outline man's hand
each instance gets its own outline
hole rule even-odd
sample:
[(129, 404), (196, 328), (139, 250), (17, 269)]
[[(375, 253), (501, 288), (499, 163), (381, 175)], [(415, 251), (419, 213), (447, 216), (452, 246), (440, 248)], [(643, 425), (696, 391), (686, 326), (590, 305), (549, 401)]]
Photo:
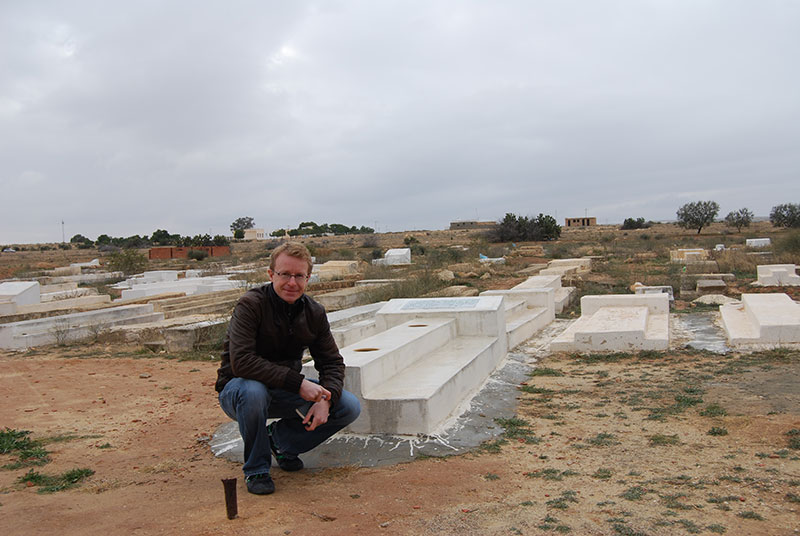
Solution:
[(329, 416), (330, 404), (329, 400), (322, 400), (313, 404), (302, 422), (307, 431), (312, 431), (327, 422)]
[(299, 392), (299, 394), (304, 400), (313, 402), (326, 401), (330, 402), (331, 398), (331, 392), (318, 384), (305, 379), (303, 379)]

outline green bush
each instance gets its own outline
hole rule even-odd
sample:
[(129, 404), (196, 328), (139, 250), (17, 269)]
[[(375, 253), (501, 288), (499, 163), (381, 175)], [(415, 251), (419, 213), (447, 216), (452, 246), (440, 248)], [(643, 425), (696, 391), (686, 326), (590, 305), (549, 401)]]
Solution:
[(800, 232), (793, 232), (776, 241), (775, 248), (776, 253), (796, 255), (800, 254)]
[(110, 255), (107, 265), (111, 271), (118, 271), (122, 272), (126, 275), (143, 272), (148, 265), (148, 259), (143, 255), (132, 249), (124, 249)]
[(204, 259), (208, 256), (208, 253), (204, 250), (193, 250), (195, 249), (188, 251), (187, 257), (190, 259), (196, 260), (200, 261)]

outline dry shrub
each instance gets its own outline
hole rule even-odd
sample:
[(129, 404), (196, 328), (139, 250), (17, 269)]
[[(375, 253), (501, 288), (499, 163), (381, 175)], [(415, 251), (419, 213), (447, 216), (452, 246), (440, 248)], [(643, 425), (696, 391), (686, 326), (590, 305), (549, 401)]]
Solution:
[(716, 258), (720, 272), (726, 273), (743, 274), (756, 274), (757, 264), (768, 264), (761, 258), (756, 256), (748, 255), (744, 250), (728, 250), (717, 253)]

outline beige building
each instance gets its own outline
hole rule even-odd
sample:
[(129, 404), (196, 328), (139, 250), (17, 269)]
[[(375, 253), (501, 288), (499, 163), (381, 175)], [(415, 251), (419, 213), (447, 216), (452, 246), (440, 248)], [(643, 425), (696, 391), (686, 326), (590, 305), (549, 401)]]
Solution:
[(571, 228), (574, 227), (582, 227), (593, 226), (597, 225), (596, 218), (594, 217), (585, 217), (581, 218), (565, 218), (565, 227)]
[(244, 233), (244, 240), (266, 240), (266, 234), (264, 229), (256, 228), (252, 228), (250, 229), (246, 229)]
[(461, 220), (463, 221), (455, 221), (450, 223), (450, 230), (477, 229), (488, 229), (493, 228), (498, 224), (494, 221)]

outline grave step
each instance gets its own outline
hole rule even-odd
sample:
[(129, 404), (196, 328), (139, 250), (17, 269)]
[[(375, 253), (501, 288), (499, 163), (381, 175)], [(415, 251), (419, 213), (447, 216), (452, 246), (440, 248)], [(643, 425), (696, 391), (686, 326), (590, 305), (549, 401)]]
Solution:
[(347, 325), (330, 329), (336, 343), (339, 348), (343, 348), (351, 345), (373, 335), (377, 334), (378, 330), (376, 320), (372, 318), (357, 321)]
[(759, 343), (760, 339), (760, 331), (757, 324), (753, 323), (751, 319), (744, 308), (744, 304), (740, 303), (733, 303), (720, 306), (721, 321), (726, 333), (728, 340), (731, 345), (752, 344)]
[(528, 339), (534, 334), (542, 329), (553, 320), (554, 315), (548, 312), (547, 308), (541, 307), (525, 308), (527, 309), (514, 318), (507, 320), (506, 327), (508, 342), (508, 348), (511, 349)]
[(421, 358), (411, 365), (367, 392), (364, 397), (363, 417), (351, 425), (351, 431), (358, 433), (374, 430), (397, 434), (432, 434), (455, 411), (463, 399), (468, 398), (468, 393), (475, 392), (495, 367), (494, 346), (498, 344), (498, 338), (480, 336), (476, 337), (460, 337)]
[(424, 318), (406, 322), (367, 338), (340, 350), (346, 365), (347, 384), (359, 393), (367, 392), (409, 366), (422, 357), (450, 342), (456, 335), (456, 321), (452, 319)]

